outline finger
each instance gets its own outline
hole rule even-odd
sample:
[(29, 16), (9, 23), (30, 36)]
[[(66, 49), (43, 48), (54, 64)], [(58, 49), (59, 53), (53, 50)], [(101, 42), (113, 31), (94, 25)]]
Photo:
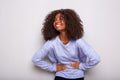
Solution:
[(75, 66), (74, 65), (74, 63), (70, 64), (71, 67)]
[(67, 69), (66, 68), (65, 64), (64, 66), (63, 64), (63, 70)]
[(80, 62), (75, 62), (69, 65), (72, 66), (70, 67), (77, 68), (78, 70)]
[(57, 64), (57, 71), (61, 71), (66, 69), (66, 66), (62, 64)]

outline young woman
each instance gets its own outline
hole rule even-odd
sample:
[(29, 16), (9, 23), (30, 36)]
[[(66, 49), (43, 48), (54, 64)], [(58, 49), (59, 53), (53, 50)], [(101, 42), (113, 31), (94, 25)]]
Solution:
[[(55, 73), (55, 80), (84, 80), (84, 76), (85, 76), (84, 72), (88, 69), (93, 67), (100, 62), (100, 58), (98, 55), (90, 45), (88, 45), (82, 37), (84, 32), (82, 22), (81, 20), (74, 10), (70, 9), (59, 9), (61, 10), (56, 10), (51, 12), (51, 13), (46, 16), (45, 21), (43, 25), (42, 31), (44, 38), (46, 41), (44, 45), (39, 49), (33, 57), (32, 61), (39, 67), (45, 70), (50, 71)], [(51, 62), (52, 63), (49, 63), (46, 61), (44, 59), (47, 55)]]

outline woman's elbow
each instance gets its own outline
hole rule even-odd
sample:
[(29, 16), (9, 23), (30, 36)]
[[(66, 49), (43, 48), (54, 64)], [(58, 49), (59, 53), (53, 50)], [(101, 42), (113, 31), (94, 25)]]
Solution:
[(33, 56), (32, 61), (33, 63), (37, 63), (38, 61), (38, 59), (34, 57)]
[(100, 56), (99, 56), (95, 58), (95, 62), (96, 64), (100, 63), (101, 59)]

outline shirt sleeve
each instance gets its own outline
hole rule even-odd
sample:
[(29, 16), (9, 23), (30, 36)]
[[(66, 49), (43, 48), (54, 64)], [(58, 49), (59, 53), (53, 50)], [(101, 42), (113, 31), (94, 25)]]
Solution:
[(53, 64), (51, 63), (47, 63), (49, 62), (45, 61), (45, 58), (49, 53), (51, 49), (51, 46), (49, 41), (48, 41), (42, 46), (43, 47), (39, 49), (34, 55), (32, 59), (32, 61), (34, 64), (42, 69), (52, 72), (56, 72), (56, 64), (54, 60)]
[[(79, 39), (77, 43), (79, 51), (80, 51), (80, 56), (81, 56), (82, 53), (82, 57), (79, 57), (80, 58), (83, 60), (80, 64), (79, 68), (83, 70), (86, 70), (93, 67), (99, 63), (100, 61), (100, 57), (91, 46), (86, 43), (83, 39)], [(87, 61), (87, 59), (88, 59), (88, 60)]]

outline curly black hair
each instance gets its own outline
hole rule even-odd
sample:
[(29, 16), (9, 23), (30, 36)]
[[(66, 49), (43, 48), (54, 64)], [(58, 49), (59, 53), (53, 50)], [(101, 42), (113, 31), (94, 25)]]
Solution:
[(58, 13), (61, 13), (64, 17), (64, 19), (66, 23), (66, 34), (69, 40), (75, 40), (82, 37), (84, 32), (82, 21), (79, 16), (74, 10), (70, 9), (58, 9), (60, 10), (55, 10), (49, 13), (46, 17), (44, 21), (42, 31), (44, 38), (46, 41), (49, 40), (53, 39), (54, 38), (61, 33), (55, 29), (53, 25), (53, 24), (55, 17)]

